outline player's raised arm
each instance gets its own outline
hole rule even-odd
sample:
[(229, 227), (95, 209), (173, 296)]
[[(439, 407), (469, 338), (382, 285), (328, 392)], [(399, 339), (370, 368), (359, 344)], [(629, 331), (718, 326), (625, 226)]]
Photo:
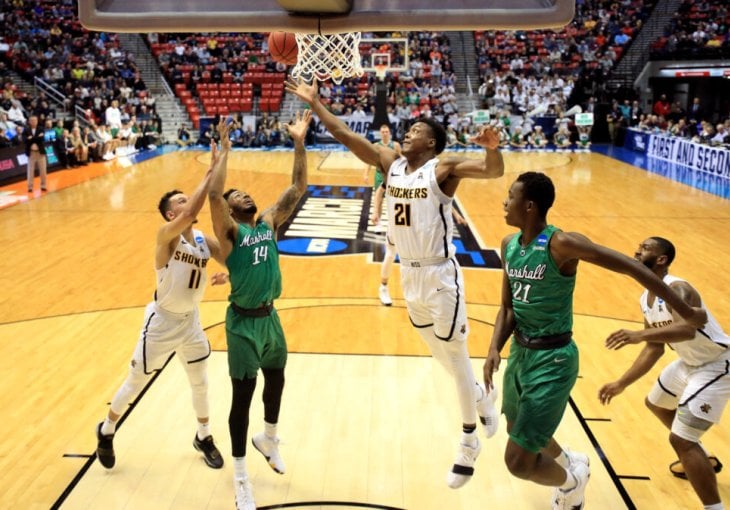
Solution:
[(211, 166), (206, 172), (202, 180), (194, 192), (189, 198), (181, 193), (172, 196), (169, 200), (176, 200), (183, 201), (184, 205), (181, 212), (160, 227), (158, 231), (156, 243), (155, 262), (157, 268), (164, 267), (168, 262), (178, 238), (182, 233), (194, 223), (203, 205), (210, 186), (213, 168), (217, 160), (217, 153), (213, 151)]
[(304, 142), (309, 124), (311, 120), (311, 110), (305, 110), (302, 112), (298, 112), (294, 123), (284, 125), (295, 145), (295, 154), (292, 175), (292, 184), (282, 194), (274, 205), (268, 210), (261, 214), (261, 218), (272, 226), (275, 231), (290, 216), (298, 202), (307, 190), (307, 156)]
[[(667, 306), (673, 317), (673, 323), (664, 326), (652, 328), (646, 327), (642, 330), (632, 331), (623, 329), (613, 332), (606, 340), (605, 344), (607, 348), (616, 350), (630, 344), (636, 344), (641, 342), (661, 344), (681, 342), (694, 339), (698, 329), (682, 319), (679, 315), (671, 306)], [(702, 307), (701, 298), (698, 293), (688, 282), (678, 281), (671, 284), (670, 288), (690, 307), (698, 308)]]
[(569, 273), (573, 274), (579, 260), (583, 260), (600, 266), (615, 272), (625, 274), (633, 278), (651, 292), (663, 299), (668, 305), (690, 324), (694, 327), (701, 327), (707, 322), (707, 315), (705, 311), (699, 308), (694, 308), (687, 303), (648, 268), (636, 260), (609, 248), (594, 243), (582, 234), (563, 232), (557, 232), (553, 237), (550, 245), (551, 253), (562, 273), (564, 268), (569, 268)]
[(210, 205), (213, 228), (220, 245), (220, 256), (225, 260), (232, 249), (232, 244), (235, 240), (235, 223), (231, 217), (229, 207), (223, 195), (227, 172), (227, 159), (231, 146), (229, 135), (230, 129), (222, 116), (217, 128), (221, 143), (221, 150), (216, 163), (213, 168), (208, 194)]
[(336, 139), (354, 153), (360, 160), (369, 165), (376, 166), (387, 169), (398, 156), (394, 150), (384, 146), (376, 146), (364, 137), (352, 131), (345, 123), (341, 121), (320, 102), (315, 83), (310, 85), (302, 81), (296, 82), (289, 80), (286, 85), (286, 89), (310, 105), (312, 110), (332, 135)]
[(470, 142), (485, 148), (485, 156), (482, 160), (463, 157), (448, 157), (440, 161), (437, 170), (437, 178), (440, 183), (447, 177), (489, 179), (501, 177), (504, 173), (504, 163), (499, 147), (499, 133), (494, 127), (484, 126), (476, 136), (470, 138)]

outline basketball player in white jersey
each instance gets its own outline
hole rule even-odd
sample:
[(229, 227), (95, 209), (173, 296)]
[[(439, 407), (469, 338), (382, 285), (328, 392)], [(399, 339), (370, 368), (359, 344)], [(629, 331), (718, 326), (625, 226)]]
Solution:
[(645, 401), (647, 406), (670, 431), (670, 443), (679, 457), (679, 462), (673, 464), (672, 469), (676, 476), (687, 477), (706, 510), (725, 510), (719, 494), (715, 473), (723, 466), (713, 456), (714, 466), (700, 442), (702, 435), (718, 422), (730, 396), (730, 337), (725, 333), (702, 301), (698, 292), (686, 281), (669, 274), (668, 270), (675, 256), (675, 248), (671, 242), (660, 237), (650, 237), (641, 243), (635, 257), (660, 277), (690, 306), (705, 309), (708, 320), (702, 329), (696, 329), (686, 323), (659, 298), (645, 290), (640, 299), (640, 304), (645, 320), (645, 329), (640, 331), (620, 330), (611, 334), (606, 341), (608, 349), (619, 349), (629, 344), (645, 342), (645, 346), (633, 364), (619, 379), (600, 388), (599, 399), (605, 404), (649, 371), (664, 353), (667, 344), (679, 357), (663, 369)]
[[(381, 302), (384, 306), (392, 306), (392, 301), (388, 287), (388, 282), (392, 271), (392, 267), (396, 256), (396, 251), (394, 242), (388, 230), (385, 237), (385, 252), (381, 267), (381, 283), (378, 294)], [(381, 183), (377, 189), (373, 201), (373, 211), (370, 217), (370, 221), (375, 225), (379, 224), (385, 192), (385, 185)], [(454, 208), (452, 208), (452, 215), (454, 220), (457, 224), (466, 226), (468, 223), (464, 217)]]
[[(223, 467), (223, 459), (210, 434), (207, 367), (207, 359), (210, 354), (210, 346), (199, 319), (198, 305), (202, 299), (207, 279), (207, 264), (211, 256), (224, 265), (217, 240), (192, 227), (206, 199), (213, 169), (226, 154), (217, 154), (213, 142), (211, 167), (191, 197), (178, 190), (167, 192), (159, 202), (159, 210), (166, 222), (158, 229), (155, 256), (156, 288), (153, 301), (147, 305), (142, 328), (130, 365), (128, 376), (113, 398), (106, 419), (97, 426), (97, 457), (104, 468), (111, 469), (115, 463), (113, 440), (117, 424), (132, 397), (140, 391), (156, 371), (162, 369), (169, 356), (176, 352), (186, 372), (191, 386), (193, 406), (197, 417), (197, 430), (193, 442), (194, 448), (202, 453), (208, 466), (217, 469)], [(227, 281), (226, 273), (216, 273), (211, 279), (213, 284), (221, 284)]]
[(461, 487), (471, 479), (481, 446), (475, 431), (477, 411), (489, 438), (496, 433), (499, 414), (494, 405), (496, 390), (489, 391), (475, 379), (466, 344), (468, 329), (462, 272), (454, 256), (455, 248), (452, 242), (452, 199), (462, 178), (492, 179), (503, 176), (504, 166), (498, 147), (499, 135), (487, 126), (469, 141), (486, 148), (484, 158), (480, 160), (457, 157), (436, 158), (444, 149), (446, 142), (445, 128), (431, 119), (417, 120), (403, 138), (401, 157), (391, 148), (371, 144), (367, 139), (353, 132), (319, 101), (316, 87), (305, 83), (288, 82), (286, 89), (306, 101), (332, 135), (347, 147), (364, 163), (386, 169), (385, 180), (391, 235), (401, 259), (401, 280), (410, 320), (429, 347), (432, 354), (454, 379), (461, 411), (463, 431), (456, 460), (447, 477), (447, 484), (453, 488)]

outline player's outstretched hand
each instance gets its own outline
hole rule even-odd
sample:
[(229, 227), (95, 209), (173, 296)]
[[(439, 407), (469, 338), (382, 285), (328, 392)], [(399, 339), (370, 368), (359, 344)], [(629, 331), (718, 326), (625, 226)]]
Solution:
[(478, 134), (469, 138), (469, 142), (476, 144), (485, 148), (494, 150), (498, 148), (500, 139), (498, 130), (494, 127), (486, 125), (481, 128)]
[(306, 135), (308, 127), (312, 117), (311, 110), (307, 109), (302, 112), (297, 112), (296, 117), (292, 124), (285, 124), (285, 127), (294, 141), (303, 141)]
[(217, 131), (220, 138), (221, 150), (227, 151), (231, 149), (230, 130), (231, 130), (232, 120), (221, 115), (219, 122), (217, 126)]
[(598, 397), (603, 405), (608, 405), (613, 397), (617, 396), (625, 390), (625, 386), (618, 382), (608, 383), (601, 387), (598, 392)]
[(494, 387), (493, 378), (493, 373), (498, 371), (501, 360), (499, 352), (494, 351), (490, 349), (490, 350), (484, 364), (483, 369), (483, 374), (485, 386), (491, 391)]
[(606, 340), (605, 345), (608, 349), (617, 350), (627, 345), (639, 343), (641, 341), (640, 332), (632, 331), (621, 329), (610, 334)]
[(297, 81), (290, 79), (286, 83), (286, 90), (294, 94), (301, 99), (311, 105), (317, 100), (317, 93), (316, 81), (315, 79), (311, 85), (301, 80)]
[(211, 152), (211, 162), (209, 170), (210, 172), (214, 168), (217, 163), (219, 159), (220, 154), (218, 150), (218, 147), (215, 141), (216, 140), (211, 140), (210, 146)]
[(216, 272), (211, 276), (210, 280), (212, 285), (222, 285), (228, 283), (229, 279), (227, 273), (223, 272)]

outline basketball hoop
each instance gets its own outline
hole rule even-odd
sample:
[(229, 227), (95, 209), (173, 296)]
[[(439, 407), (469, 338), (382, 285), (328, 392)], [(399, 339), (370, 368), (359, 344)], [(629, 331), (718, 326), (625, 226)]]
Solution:
[(379, 81), (383, 82), (385, 78), (388, 67), (388, 65), (386, 64), (381, 64), (379, 65), (375, 65), (375, 74)]
[(298, 61), (290, 73), (294, 79), (301, 79), (310, 83), (315, 79), (322, 81), (330, 79), (337, 84), (341, 83), (345, 78), (362, 75), (363, 71), (360, 60), (359, 47), (361, 32), (350, 32), (338, 34), (313, 34), (295, 33), (298, 47)]

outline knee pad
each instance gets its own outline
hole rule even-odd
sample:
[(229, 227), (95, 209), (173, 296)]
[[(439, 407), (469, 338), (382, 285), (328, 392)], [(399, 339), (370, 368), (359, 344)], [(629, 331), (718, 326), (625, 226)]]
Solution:
[(672, 424), (671, 432), (676, 435), (690, 442), (699, 442), (703, 434), (711, 427), (713, 423), (693, 415), (690, 411), (686, 409), (681, 414), (678, 409)]

